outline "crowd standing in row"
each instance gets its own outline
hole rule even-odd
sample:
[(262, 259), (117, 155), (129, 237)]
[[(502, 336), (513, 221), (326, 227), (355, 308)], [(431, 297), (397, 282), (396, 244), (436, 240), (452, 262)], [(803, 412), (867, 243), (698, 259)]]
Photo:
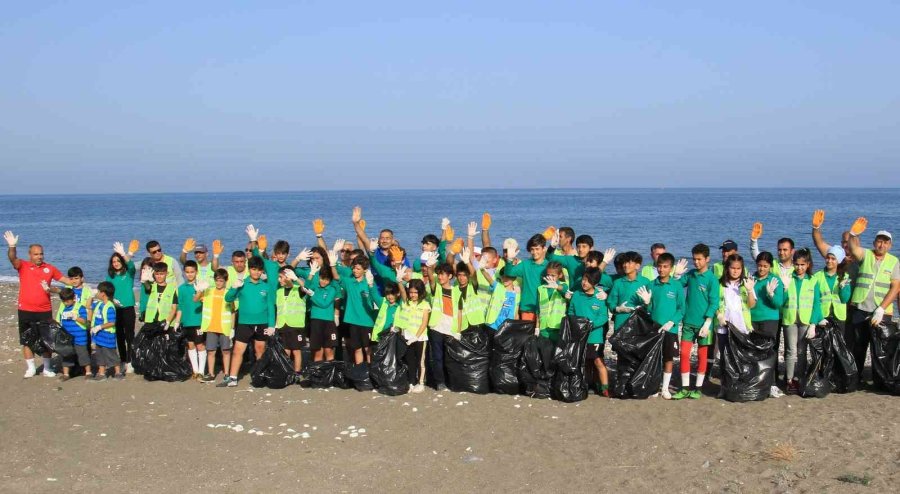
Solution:
[[(825, 266), (816, 272), (813, 252), (797, 248), (790, 237), (776, 241), (776, 255), (758, 249), (764, 226), (754, 223), (749, 239), (754, 271), (731, 239), (720, 244), (721, 260), (712, 264), (709, 246), (697, 243), (691, 250), (693, 270), (686, 259), (677, 261), (661, 242), (651, 245), (649, 263), (637, 252), (598, 251), (590, 235), (576, 235), (570, 227), (550, 227), (526, 240), (527, 259), (520, 259), (519, 243), (511, 237), (495, 248), (490, 239), (491, 217), (485, 213), (480, 224), (468, 223), (463, 241), (445, 217), (440, 234), (423, 236), (420, 255), (414, 256), (397, 243), (390, 228), (381, 230), (377, 238), (368, 238), (360, 207), (351, 213), (357, 244), (339, 239), (327, 248), (322, 220), (312, 221), (318, 245), (291, 258), (289, 242), (278, 240), (268, 254), (268, 239), (250, 224), (246, 248), (232, 252), (228, 267), (219, 262), (225, 247), (216, 239), (209, 248), (188, 238), (177, 260), (164, 253), (159, 241), (146, 242), (147, 256), (137, 269), (132, 259), (141, 245), (136, 241), (114, 244), (106, 279), (92, 291), (79, 267), (71, 267), (65, 275), (46, 261), (40, 244), (29, 245), (28, 261), (17, 258), (17, 236), (7, 230), (8, 258), (19, 274), (18, 320), (20, 336), (30, 324), (54, 318), (75, 338), (76, 355), (64, 360), (61, 379), (69, 379), (71, 367), (82, 366), (88, 379), (105, 380), (110, 369), (121, 380), (129, 370), (136, 323), (161, 325), (166, 330), (180, 328), (186, 334), (187, 352), (196, 380), (214, 382), (216, 353), (220, 351), (224, 376), (219, 387), (236, 387), (247, 346), (259, 358), (269, 337), (277, 332), (298, 373), (302, 370), (301, 351), (307, 344), (314, 361), (331, 360), (340, 349), (356, 364), (370, 360), (372, 347), (384, 331), (401, 331), (410, 348), (406, 355), (413, 392), (422, 392), (427, 379), (438, 391), (445, 389), (444, 343), (472, 326), (485, 325), (495, 330), (507, 319), (533, 320), (540, 335), (555, 341), (563, 318), (568, 314), (592, 320), (585, 365), (599, 395), (609, 396), (604, 354), (607, 333), (617, 330), (638, 307), (645, 307), (665, 335), (663, 384), (659, 395), (667, 399), (698, 398), (715, 355), (714, 346), (728, 344), (722, 335), (729, 323), (742, 332), (754, 332), (784, 342), (784, 389), (794, 394), (806, 363), (806, 343), (829, 318), (839, 326), (859, 368), (863, 369), (873, 326), (891, 315), (900, 290), (900, 264), (890, 252), (893, 236), (886, 230), (877, 231), (871, 249), (862, 248), (859, 237), (867, 228), (866, 218), (858, 218), (836, 246), (828, 244), (820, 233), (825, 211), (813, 213), (812, 238)], [(33, 352), (22, 341), (27, 379), (37, 374)], [(678, 356), (681, 387), (672, 395), (669, 382)], [(43, 376), (54, 377), (49, 354), (44, 354)], [(691, 384), (691, 355), (697, 345), (696, 380)], [(50, 293), (58, 293), (61, 303), (52, 315)], [(140, 284), (138, 300), (133, 296), (136, 276)], [(613, 275), (605, 272), (609, 261), (615, 266)]]

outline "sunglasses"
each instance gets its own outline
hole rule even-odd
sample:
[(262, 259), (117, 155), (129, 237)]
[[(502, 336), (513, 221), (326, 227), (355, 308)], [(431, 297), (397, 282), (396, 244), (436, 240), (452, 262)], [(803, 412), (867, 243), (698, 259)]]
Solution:
[(350, 254), (354, 251), (352, 250), (347, 250), (345, 249), (341, 251), (344, 254)]
[(152, 250), (148, 252), (151, 254), (156, 254), (161, 252), (161, 249), (155, 249), (157, 250)]

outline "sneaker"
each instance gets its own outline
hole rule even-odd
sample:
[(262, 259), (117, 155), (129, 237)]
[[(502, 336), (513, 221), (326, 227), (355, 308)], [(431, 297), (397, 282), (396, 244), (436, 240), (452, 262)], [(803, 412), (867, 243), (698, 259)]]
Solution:
[(42, 376), (47, 377), (56, 377), (56, 373), (51, 370), (45, 368), (42, 373)]
[(688, 398), (693, 399), (701, 399), (702, 397), (702, 392), (697, 389), (696, 389), (689, 391)]
[(212, 375), (207, 373), (208, 374), (203, 375), (201, 379), (201, 382), (206, 383), (214, 382), (216, 377)]
[(103, 382), (107, 380), (108, 379), (106, 375), (104, 374), (99, 374), (99, 373), (90, 381), (93, 382)]
[(93, 379), (94, 375), (93, 377), (91, 374), (85, 374), (83, 377), (83, 378), (85, 381), (89, 381)]
[(690, 397), (691, 391), (685, 388), (683, 388), (678, 391), (672, 397), (673, 400), (679, 400)]
[(225, 387), (229, 386), (229, 382), (231, 381), (231, 377), (226, 375), (220, 383), (216, 384), (216, 387)]
[(441, 383), (436, 386), (436, 391), (439, 392), (443, 392), (448, 390), (447, 386), (445, 384)]
[(123, 372), (123, 374), (127, 372), (128, 373), (134, 373), (134, 369), (130, 361), (129, 363), (126, 363), (125, 368)]
[(421, 384), (417, 384), (413, 386), (412, 386), (410, 390), (411, 393), (422, 393), (424, 390), (424, 386)]
[(28, 368), (24, 374), (23, 378), (27, 379), (28, 378), (34, 377), (36, 374), (36, 369), (34, 368)]
[(799, 392), (799, 383), (797, 379), (794, 379), (787, 383), (786, 390), (786, 394), (791, 395), (797, 395)]
[(772, 385), (770, 389), (770, 397), (775, 398), (779, 398), (783, 396), (784, 396), (784, 394), (777, 386), (773, 385)]
[(673, 396), (672, 395), (668, 389), (663, 389), (659, 394), (659, 396), (666, 400), (672, 400)]

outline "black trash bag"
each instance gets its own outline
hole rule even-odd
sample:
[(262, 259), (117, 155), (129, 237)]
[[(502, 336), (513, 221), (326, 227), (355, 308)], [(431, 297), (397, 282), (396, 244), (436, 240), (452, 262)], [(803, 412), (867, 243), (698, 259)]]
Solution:
[(505, 320), (494, 334), (491, 350), (489, 374), (492, 389), (495, 393), (515, 395), (521, 392), (521, 385), (516, 371), (523, 352), (524, 347), (530, 337), (534, 337), (535, 322), (531, 321), (511, 320)]
[[(807, 342), (807, 351), (810, 361), (807, 366), (806, 373), (800, 383), (799, 396), (807, 398), (824, 398), (831, 392), (834, 361), (832, 343), (832, 336), (833, 328), (829, 326), (816, 328), (816, 336)], [(805, 338), (805, 334), (798, 337)]]
[(24, 345), (31, 349), (35, 355), (43, 355), (51, 350), (44, 337), (42, 337), (40, 323), (34, 322), (28, 325), (22, 333), (22, 338)]
[(540, 399), (550, 398), (550, 384), (554, 374), (553, 358), (555, 351), (555, 343), (547, 337), (533, 336), (526, 340), (523, 349), (522, 356), (517, 365), (519, 382), (523, 385), (525, 395)]
[(846, 343), (842, 333), (837, 325), (830, 318), (828, 323), (832, 326), (831, 339), (831, 343), (833, 355), (833, 372), (831, 380), (832, 384), (832, 390), (837, 393), (847, 393), (857, 391), (859, 383), (859, 372), (854, 358)]
[(132, 344), (132, 359), (131, 363), (135, 373), (141, 375), (143, 374), (149, 360), (150, 350), (150, 344), (152, 340), (151, 335), (156, 334), (161, 329), (159, 324), (153, 323), (149, 323), (144, 325), (135, 337)]
[(871, 363), (874, 383), (894, 395), (900, 395), (900, 329), (896, 322), (886, 320), (872, 328)]
[(354, 388), (358, 391), (370, 391), (374, 389), (373, 383), (370, 378), (370, 367), (368, 363), (362, 361), (362, 363), (351, 366), (348, 375), (348, 377)]
[(490, 363), (490, 330), (482, 325), (470, 327), (462, 332), (459, 339), (447, 338), (445, 345), (445, 365), (448, 377), (447, 384), (450, 390), (457, 392), (470, 392), (484, 395), (490, 391), (489, 369)]
[(664, 333), (659, 332), (660, 326), (653, 321), (646, 309), (638, 307), (626, 321), (610, 338), (610, 342), (617, 355), (617, 363), (614, 390), (614, 395), (621, 398), (632, 398), (645, 399), (656, 394), (660, 389), (662, 381)]
[(335, 387), (348, 390), (351, 386), (347, 378), (346, 362), (337, 360), (327, 361), (313, 362), (307, 368), (308, 386), (315, 388), (326, 388)]
[(407, 374), (408, 368), (404, 359), (407, 349), (407, 343), (400, 332), (388, 332), (381, 336), (373, 354), (369, 372), (372, 380), (376, 386), (379, 393), (391, 396), (401, 395), (408, 392), (410, 385)]
[(250, 374), (252, 387), (267, 387), (273, 389), (281, 389), (295, 383), (296, 379), (292, 361), (287, 355), (280, 336), (276, 335), (268, 337), (265, 350), (261, 357), (254, 362)]
[(56, 320), (47, 320), (33, 323), (37, 330), (46, 349), (58, 354), (62, 357), (69, 357), (75, 354), (74, 343), (74, 337), (62, 328), (62, 327)]
[(777, 361), (777, 354), (774, 348), (775, 340), (755, 332), (747, 334), (742, 333), (729, 323), (727, 337), (729, 343), (721, 356), (722, 368), (722, 385), (725, 390), (725, 399), (734, 402), (761, 401), (767, 399), (774, 384)]
[(565, 402), (576, 402), (586, 399), (588, 394), (588, 385), (586, 381), (584, 369), (587, 340), (594, 324), (589, 319), (572, 316), (568, 316), (562, 320), (553, 360), (555, 372), (551, 381), (551, 398)]
[(167, 382), (184, 381), (193, 376), (193, 370), (187, 358), (184, 330), (182, 328), (165, 330), (159, 324), (148, 329), (149, 325), (145, 325), (141, 332), (147, 331), (145, 339), (147, 346), (147, 354), (143, 363), (143, 375), (146, 381), (163, 381)]

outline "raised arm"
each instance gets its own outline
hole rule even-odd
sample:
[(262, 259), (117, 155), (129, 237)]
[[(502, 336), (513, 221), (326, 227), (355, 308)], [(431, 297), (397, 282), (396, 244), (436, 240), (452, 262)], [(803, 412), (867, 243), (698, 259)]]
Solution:
[(489, 213), (485, 212), (482, 218), (482, 230), (481, 234), (482, 240), (482, 248), (489, 247), (491, 246), (490, 236), (489, 231), (492, 224), (492, 218)]
[(827, 257), (827, 253), (831, 246), (823, 238), (820, 228), (824, 221), (825, 215), (824, 210), (817, 210), (813, 213), (812, 224), (812, 239), (817, 249), (823, 258)]
[(864, 260), (866, 253), (866, 249), (860, 246), (860, 242), (859, 235), (864, 232), (867, 226), (867, 220), (863, 217), (858, 217), (851, 227), (850, 234), (848, 241), (848, 245), (851, 254), (860, 264)]
[(18, 236), (14, 235), (12, 231), (6, 231), (4, 234), (4, 238), (8, 245), (8, 258), (10, 262), (14, 269), (18, 270), (21, 264), (21, 260), (17, 258), (16, 246), (18, 241)]

